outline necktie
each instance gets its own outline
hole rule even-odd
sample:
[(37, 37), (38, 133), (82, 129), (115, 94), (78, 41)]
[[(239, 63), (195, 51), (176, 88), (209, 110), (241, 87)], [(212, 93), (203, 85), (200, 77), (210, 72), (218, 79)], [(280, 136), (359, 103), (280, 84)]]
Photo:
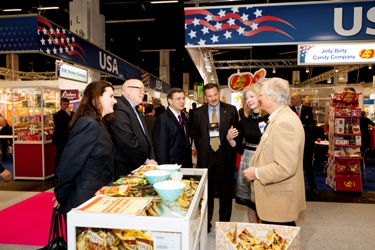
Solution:
[(297, 109), (297, 114), (299, 118), (300, 116), (300, 107), (295, 108)]
[(181, 115), (178, 115), (178, 120), (181, 127), (182, 129), (183, 127), (183, 123)]
[(146, 134), (146, 131), (145, 130), (142, 122), (137, 108), (135, 107), (134, 106), (134, 110), (138, 119), (139, 122), (144, 133)]
[[(211, 141), (211, 147), (213, 151), (214, 149), (215, 153), (219, 148), (219, 138), (217, 137), (213, 137)], [(212, 117), (212, 123), (217, 123), (218, 121), (217, 115), (216, 112), (216, 108), (213, 108)]]

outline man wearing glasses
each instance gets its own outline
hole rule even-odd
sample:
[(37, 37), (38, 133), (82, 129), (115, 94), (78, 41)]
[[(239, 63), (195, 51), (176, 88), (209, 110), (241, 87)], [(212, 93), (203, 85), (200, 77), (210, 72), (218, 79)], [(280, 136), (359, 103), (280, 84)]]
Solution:
[(168, 107), (166, 111), (160, 114), (156, 119), (153, 132), (153, 142), (155, 146), (155, 151), (156, 159), (159, 164), (177, 164), (182, 165), (183, 168), (192, 168), (192, 158), (189, 140), (189, 129), (188, 122), (183, 111), (186, 103), (184, 90), (177, 88), (171, 88), (167, 94)]
[(114, 145), (114, 178), (115, 180), (123, 176), (130, 174), (130, 172), (144, 164), (158, 164), (155, 160), (153, 146), (143, 115), (139, 113), (137, 106), (142, 103), (146, 91), (142, 82), (137, 79), (130, 79), (123, 84), (122, 91), (122, 96), (118, 99), (114, 109), (114, 121), (109, 126), (109, 132), (111, 133)]

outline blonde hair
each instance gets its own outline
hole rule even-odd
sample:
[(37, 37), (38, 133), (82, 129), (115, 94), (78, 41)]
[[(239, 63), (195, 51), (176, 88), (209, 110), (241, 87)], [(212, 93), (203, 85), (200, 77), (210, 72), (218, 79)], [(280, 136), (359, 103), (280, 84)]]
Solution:
[[(251, 111), (245, 100), (246, 94), (249, 91), (251, 91), (256, 94), (259, 99), (259, 97), (261, 88), (260, 84), (255, 83), (244, 88), (242, 94), (241, 98), (243, 109), (244, 116), (247, 118), (250, 116)], [(258, 103), (260, 112), (259, 113), (262, 118), (264, 116), (268, 113), (262, 109), (260, 103)]]

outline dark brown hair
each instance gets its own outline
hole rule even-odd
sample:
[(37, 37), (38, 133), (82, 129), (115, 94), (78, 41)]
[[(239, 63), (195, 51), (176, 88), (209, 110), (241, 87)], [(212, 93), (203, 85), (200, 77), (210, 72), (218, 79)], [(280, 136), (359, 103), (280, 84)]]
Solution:
[(106, 88), (110, 86), (113, 90), (114, 89), (112, 85), (110, 83), (102, 81), (97, 81), (99, 82), (92, 82), (86, 86), (82, 97), (81, 102), (77, 109), (74, 113), (73, 117), (69, 125), (71, 129), (75, 123), (80, 117), (94, 113), (96, 114), (96, 120), (101, 121), (102, 121), (103, 117), (102, 116), (102, 108), (101, 106), (99, 97), (104, 93)]
[(205, 93), (207, 89), (209, 89), (216, 88), (219, 92), (219, 86), (215, 83), (206, 83), (208, 84), (204, 85), (203, 90), (204, 95), (206, 95), (206, 93)]
[[(167, 95), (167, 99), (173, 99), (173, 94), (176, 93), (183, 93), (185, 94), (184, 90), (180, 88), (172, 88), (168, 91)], [(169, 103), (168, 104), (169, 106)]]

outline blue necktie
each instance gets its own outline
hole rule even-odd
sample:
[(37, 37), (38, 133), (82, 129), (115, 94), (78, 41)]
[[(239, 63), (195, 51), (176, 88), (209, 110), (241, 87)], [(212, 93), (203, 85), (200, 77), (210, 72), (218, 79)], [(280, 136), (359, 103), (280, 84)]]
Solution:
[(136, 115), (141, 126), (144, 133), (146, 134), (146, 133), (143, 126), (141, 119), (138, 112), (137, 111), (137, 110), (134, 106), (134, 110), (136, 114)]

